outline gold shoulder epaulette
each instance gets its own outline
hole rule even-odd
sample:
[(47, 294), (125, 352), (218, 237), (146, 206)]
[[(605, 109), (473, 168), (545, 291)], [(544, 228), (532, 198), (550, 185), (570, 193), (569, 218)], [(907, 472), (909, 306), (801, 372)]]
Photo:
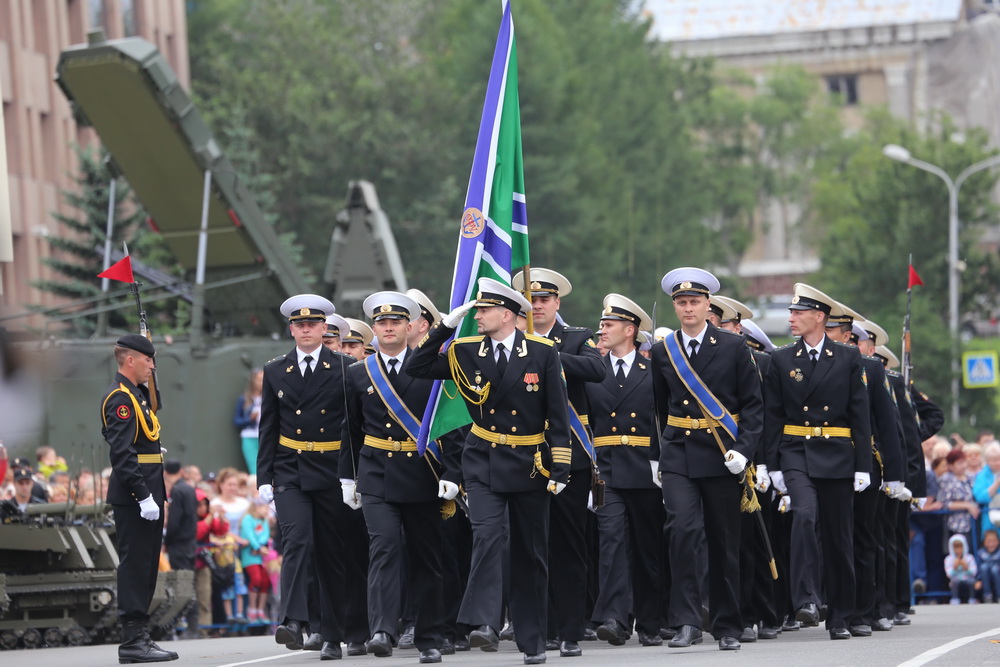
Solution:
[(265, 363), (265, 366), (269, 365), (278, 361), (281, 360), (285, 359), (285, 355), (281, 355), (272, 359)]
[(718, 328), (718, 332), (733, 336), (737, 336), (743, 339), (743, 335), (729, 330), (728, 329)]
[(792, 347), (796, 344), (796, 340), (792, 342), (788, 343), (779, 347), (773, 348), (775, 349), (771, 352), (776, 352), (782, 350)]
[(459, 338), (452, 341), (456, 344), (463, 343), (477, 343), (483, 340), (483, 335), (476, 335), (474, 336), (468, 336)]
[(886, 368), (886, 375), (888, 376), (897, 377), (901, 377), (901, 375), (898, 371), (891, 369)]
[(365, 360), (358, 360), (348, 366), (350, 367), (348, 368), (352, 368), (356, 366), (363, 365), (365, 364)]
[(880, 363), (882, 362), (876, 357), (872, 355), (868, 355), (862, 354), (862, 358), (865, 359), (875, 361), (876, 361)]
[(533, 334), (527, 334), (526, 332), (525, 337), (526, 339), (545, 344), (549, 346), (554, 346), (554, 341), (545, 337), (540, 336)]
[(838, 341), (830, 341), (832, 342), (836, 345), (842, 347), (850, 349), (858, 349), (853, 345), (852, 345)]

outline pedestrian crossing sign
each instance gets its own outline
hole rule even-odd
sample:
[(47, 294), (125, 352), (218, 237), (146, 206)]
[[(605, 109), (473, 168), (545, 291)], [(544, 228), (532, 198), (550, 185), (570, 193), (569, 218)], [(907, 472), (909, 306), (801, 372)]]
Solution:
[(963, 357), (963, 387), (968, 388), (976, 388), (995, 387), (1000, 385), (1000, 376), (998, 376), (998, 352), (964, 352)]

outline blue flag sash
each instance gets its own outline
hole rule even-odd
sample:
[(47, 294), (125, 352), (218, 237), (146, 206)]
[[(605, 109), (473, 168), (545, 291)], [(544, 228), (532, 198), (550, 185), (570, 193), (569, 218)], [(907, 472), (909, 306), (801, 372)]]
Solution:
[(735, 441), (738, 436), (738, 427), (735, 418), (721, 403), (708, 388), (700, 377), (690, 365), (690, 360), (682, 349), (679, 343), (682, 331), (678, 330), (675, 334), (666, 336), (663, 341), (670, 362), (687, 389), (698, 401), (709, 416), (719, 422), (721, 426)]
[[(396, 392), (378, 360), (378, 355), (374, 354), (364, 359), (365, 368), (374, 388), (394, 420), (401, 425), (412, 440), (416, 443), (421, 427), (421, 422), (409, 409)], [(426, 449), (436, 461), (440, 461), (440, 450), (436, 441), (428, 441)]]
[(568, 406), (569, 419), (571, 431), (574, 437), (580, 442), (592, 461), (592, 464), (596, 462), (594, 447), (590, 435), (582, 421), (574, 406), (569, 401)]

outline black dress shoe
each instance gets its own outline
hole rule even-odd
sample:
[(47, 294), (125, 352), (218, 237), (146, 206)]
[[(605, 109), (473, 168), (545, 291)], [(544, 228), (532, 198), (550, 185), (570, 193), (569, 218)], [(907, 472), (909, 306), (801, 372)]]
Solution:
[(872, 635), (872, 627), (866, 624), (859, 624), (850, 626), (849, 631), (852, 637), (868, 637)]
[(376, 632), (367, 643), (367, 653), (375, 655), (377, 657), (388, 657), (392, 655), (393, 648), (391, 639), (386, 632)]
[(367, 650), (366, 645), (362, 642), (347, 642), (347, 655), (351, 657), (361, 656), (367, 654)]
[(673, 648), (683, 648), (688, 647), (694, 644), (698, 644), (702, 642), (702, 631), (697, 627), (689, 625), (683, 625), (678, 631), (676, 635), (668, 643), (668, 647)]
[(403, 649), (412, 649), (416, 648), (414, 642), (414, 631), (415, 629), (413, 625), (408, 625), (400, 636), (397, 643), (398, 648)]
[(486, 652), (496, 652), (499, 647), (499, 638), (495, 630), (489, 626), (483, 625), (470, 633), (469, 642), (471, 647), (477, 647)]
[(757, 634), (753, 627), (745, 627), (739, 639), (739, 642), (744, 643), (755, 643), (757, 640)]
[(819, 611), (816, 604), (812, 603), (807, 603), (798, 609), (795, 614), (795, 620), (801, 623), (803, 627), (810, 627), (818, 625), (820, 618)]
[(637, 633), (640, 644), (645, 647), (654, 646), (662, 646), (662, 639), (658, 633), (651, 635), (640, 631)]
[(596, 629), (596, 634), (599, 639), (615, 646), (624, 645), (629, 638), (630, 634), (621, 623), (613, 619), (608, 619)]
[(455, 643), (451, 639), (445, 638), (442, 641), (442, 646), (439, 652), (443, 655), (454, 655), (456, 651)]
[(659, 632), (660, 636), (662, 640), (669, 640), (673, 638), (676, 634), (676, 629), (672, 628), (661, 628)]
[(420, 650), (419, 663), (423, 664), (434, 663), (440, 663), (442, 660), (442, 654), (437, 648), (428, 648), (430, 649)]
[(898, 612), (891, 621), (895, 625), (910, 625), (911, 621), (906, 614), (902, 612)]
[(582, 650), (578, 643), (574, 641), (562, 641), (559, 646), (559, 652), (561, 657), (578, 657), (582, 655)]
[(285, 647), (291, 650), (299, 650), (303, 649), (303, 641), (301, 625), (298, 621), (290, 620), (285, 623), (278, 625), (274, 635), (276, 643), (285, 645)]
[(454, 643), (454, 647), (456, 652), (465, 652), (471, 650), (471, 646), (468, 637), (458, 637)]
[(329, 642), (324, 642), (320, 652), (320, 660), (338, 660), (342, 658), (342, 650), (339, 642), (335, 643)]
[(321, 651), (324, 642), (320, 633), (310, 633), (302, 644), (302, 649), (312, 651)]
[(555, 639), (547, 639), (545, 642), (545, 651), (554, 651), (559, 649), (560, 645), (559, 641)]
[(872, 631), (891, 631), (893, 626), (892, 622), (886, 618), (878, 618), (872, 626)]
[(595, 628), (587, 627), (584, 629), (583, 640), (586, 641), (597, 641), (598, 639)]
[(524, 664), (531, 665), (540, 664), (544, 664), (546, 661), (546, 656), (544, 652), (539, 654), (534, 655), (524, 654)]
[(719, 650), (739, 650), (741, 646), (740, 641), (733, 637), (722, 637), (719, 641)]
[(513, 623), (508, 623), (502, 630), (499, 635), (499, 639), (505, 641), (514, 641), (515, 637), (514, 632), (514, 628)]
[(829, 632), (831, 640), (843, 640), (850, 639), (851, 635), (850, 631), (846, 628), (841, 627), (839, 628), (832, 628)]
[(763, 640), (768, 640), (777, 639), (779, 632), (779, 628), (769, 626), (761, 625), (757, 633), (757, 638)]
[(781, 631), (796, 631), (800, 629), (800, 625), (799, 621), (786, 617), (781, 627)]

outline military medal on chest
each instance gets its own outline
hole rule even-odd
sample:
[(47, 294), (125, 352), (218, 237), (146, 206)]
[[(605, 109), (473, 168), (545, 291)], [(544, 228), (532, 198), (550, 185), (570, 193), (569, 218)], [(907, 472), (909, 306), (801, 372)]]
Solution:
[(799, 368), (794, 369), (796, 370), (790, 371), (789, 375), (797, 382), (802, 382), (804, 379), (803, 371)]
[(529, 392), (538, 391), (539, 387), (538, 383), (539, 381), (539, 377), (537, 373), (526, 373), (524, 376), (524, 382), (526, 385), (526, 390)]
[(482, 391), (482, 379), (481, 370), (476, 369), (475, 374), (475, 388), (474, 386), (475, 391), (480, 392)]

